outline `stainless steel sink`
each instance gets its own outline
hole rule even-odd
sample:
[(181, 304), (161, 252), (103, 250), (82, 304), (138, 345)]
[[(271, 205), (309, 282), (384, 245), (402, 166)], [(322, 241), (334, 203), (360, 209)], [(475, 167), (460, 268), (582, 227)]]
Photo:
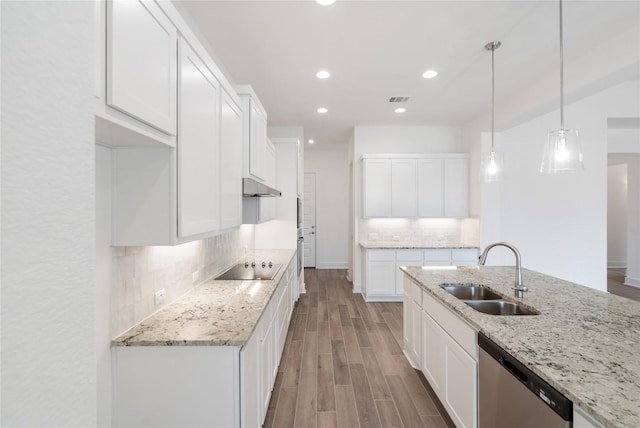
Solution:
[(502, 300), (484, 301), (474, 300), (476, 301), (465, 301), (465, 303), (474, 309), (480, 312), (492, 315), (539, 315), (541, 312), (530, 309), (520, 304), (515, 303)]
[(500, 300), (504, 297), (496, 293), (483, 286), (475, 285), (453, 284), (446, 284), (441, 286), (442, 289), (457, 298), (463, 300), (471, 300), (475, 301), (478, 300), (482, 301), (487, 300)]

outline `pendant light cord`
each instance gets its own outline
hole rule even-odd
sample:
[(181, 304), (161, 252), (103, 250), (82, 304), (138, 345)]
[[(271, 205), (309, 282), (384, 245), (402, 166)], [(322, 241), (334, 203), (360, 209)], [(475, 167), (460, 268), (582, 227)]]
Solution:
[(563, 61), (563, 9), (562, 0), (559, 0), (559, 4), (560, 36), (560, 122), (561, 130), (564, 131), (564, 114), (563, 110), (564, 104), (564, 86), (563, 82), (564, 78)]
[(495, 113), (494, 115), (495, 105), (495, 88), (494, 65), (494, 59), (495, 45), (491, 48), (492, 71), (492, 102), (491, 133), (491, 148), (492, 154), (494, 151), (494, 119)]

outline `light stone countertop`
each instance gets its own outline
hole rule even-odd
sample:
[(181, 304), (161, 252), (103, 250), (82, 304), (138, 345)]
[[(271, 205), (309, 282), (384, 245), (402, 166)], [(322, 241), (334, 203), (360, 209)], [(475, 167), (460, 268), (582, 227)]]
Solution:
[(607, 427), (640, 427), (640, 303), (531, 271), (523, 268), (523, 283), (530, 288), (522, 302), (540, 311), (540, 316), (501, 316), (489, 315), (476, 311), (440, 288), (441, 284), (479, 284), (484, 285), (506, 296), (513, 296), (512, 287), (515, 275), (514, 267), (486, 267), (471, 266), (445, 270), (424, 270), (419, 267), (401, 268), (425, 290), (532, 370), (565, 395), (579, 408)]
[(478, 245), (472, 245), (461, 243), (435, 243), (432, 241), (417, 242), (395, 241), (359, 241), (360, 246), (366, 249), (478, 249)]
[(112, 346), (242, 346), (246, 343), (270, 300), (274, 291), (290, 263), (295, 261), (295, 250), (256, 250), (247, 255), (246, 260), (259, 262), (268, 261), (283, 265), (272, 280), (228, 280), (222, 281), (210, 280), (206, 281), (122, 334), (112, 341)]

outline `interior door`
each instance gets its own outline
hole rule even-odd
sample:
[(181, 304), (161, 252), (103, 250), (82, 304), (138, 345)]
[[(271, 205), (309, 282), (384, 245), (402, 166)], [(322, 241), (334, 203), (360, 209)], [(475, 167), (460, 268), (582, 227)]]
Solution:
[(303, 213), (304, 255), (304, 267), (316, 267), (316, 180), (316, 173), (304, 173), (304, 204)]

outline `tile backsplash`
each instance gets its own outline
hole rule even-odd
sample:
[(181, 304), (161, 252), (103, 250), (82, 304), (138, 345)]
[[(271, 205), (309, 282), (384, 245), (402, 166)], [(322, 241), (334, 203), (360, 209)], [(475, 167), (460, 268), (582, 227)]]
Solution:
[[(196, 285), (216, 275), (244, 256), (245, 251), (253, 248), (253, 225), (244, 225), (238, 229), (225, 232), (213, 237), (176, 246), (130, 247), (113, 247), (112, 290), (111, 297), (112, 307), (111, 330), (113, 338), (117, 336), (164, 306), (190, 290)], [(155, 306), (155, 292), (165, 289), (165, 299), (163, 304)]]
[(478, 237), (479, 220), (471, 218), (467, 219), (361, 219), (359, 226), (359, 240), (364, 241), (393, 242), (393, 241), (402, 242), (441, 245), (462, 243), (472, 245), (477, 245)]

